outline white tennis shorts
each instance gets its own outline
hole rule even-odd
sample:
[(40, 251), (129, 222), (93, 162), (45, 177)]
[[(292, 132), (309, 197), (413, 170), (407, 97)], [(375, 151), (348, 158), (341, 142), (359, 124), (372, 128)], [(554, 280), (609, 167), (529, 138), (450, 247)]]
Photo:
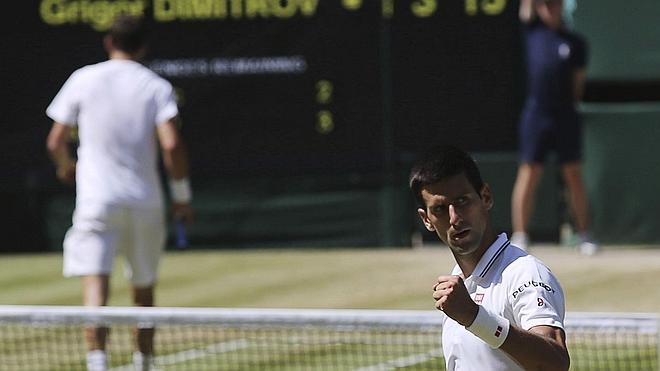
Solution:
[(165, 245), (166, 231), (163, 209), (138, 209), (112, 205), (77, 205), (73, 215), (73, 224), (64, 237), (64, 252), (63, 273), (65, 277), (104, 274), (111, 274), (115, 256), (123, 256), (125, 260), (124, 268), (125, 276), (136, 287), (147, 287), (154, 284), (156, 280), (159, 260)]

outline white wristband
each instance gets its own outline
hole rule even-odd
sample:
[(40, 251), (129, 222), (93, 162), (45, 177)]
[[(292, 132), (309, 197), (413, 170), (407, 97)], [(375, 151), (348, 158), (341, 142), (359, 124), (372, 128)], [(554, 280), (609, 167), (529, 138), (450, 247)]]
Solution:
[(192, 192), (189, 179), (187, 177), (180, 179), (176, 180), (171, 178), (169, 184), (170, 185), (171, 195), (173, 201), (179, 203), (189, 203), (192, 198)]
[(465, 328), (469, 331), (487, 343), (491, 348), (499, 348), (504, 342), (509, 332), (509, 328), (510, 324), (509, 320), (501, 316), (490, 313), (480, 304), (477, 315), (472, 324)]

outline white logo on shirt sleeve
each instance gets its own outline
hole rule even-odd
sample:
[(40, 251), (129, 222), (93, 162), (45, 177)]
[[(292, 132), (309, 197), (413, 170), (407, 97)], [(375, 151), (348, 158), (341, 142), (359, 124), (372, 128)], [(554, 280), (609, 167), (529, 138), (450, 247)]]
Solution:
[(571, 53), (571, 50), (569, 45), (565, 43), (563, 43), (559, 45), (558, 50), (558, 55), (559, 55), (561, 59), (565, 60), (569, 58)]

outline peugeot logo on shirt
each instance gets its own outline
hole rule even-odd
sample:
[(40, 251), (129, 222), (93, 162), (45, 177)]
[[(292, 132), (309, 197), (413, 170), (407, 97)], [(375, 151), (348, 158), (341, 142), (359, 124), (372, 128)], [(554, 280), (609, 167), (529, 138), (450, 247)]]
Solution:
[(512, 294), (512, 295), (514, 299), (520, 294), (530, 287), (540, 287), (551, 293), (555, 294), (555, 290), (552, 287), (545, 283), (531, 280), (517, 288)]

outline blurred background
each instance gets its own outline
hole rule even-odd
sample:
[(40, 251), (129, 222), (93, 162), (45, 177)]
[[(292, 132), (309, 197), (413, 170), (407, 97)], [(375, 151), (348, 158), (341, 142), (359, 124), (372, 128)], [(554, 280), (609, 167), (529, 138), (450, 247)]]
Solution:
[[(100, 38), (116, 12), (123, 11), (144, 14), (152, 25), (152, 41), (146, 64), (173, 83), (177, 90), (182, 118), (182, 133), (189, 145), (196, 223), (187, 231), (192, 248), (295, 247), (405, 247), (436, 240), (421, 230), (407, 185), (407, 174), (416, 154), (432, 144), (450, 140), (473, 152), (495, 194), (494, 224), (498, 230), (510, 232), (510, 198), (517, 167), (517, 120), (523, 97), (522, 41), (516, 0), (300, 0), (278, 1), (128, 0), (35, 0), (15, 3), (3, 22), (1, 75), (3, 100), (0, 172), (2, 251), (59, 251), (64, 234), (71, 223), (75, 189), (58, 183), (44, 146), (51, 123), (44, 110), (65, 79), (78, 67), (106, 59)], [(589, 41), (588, 83), (582, 111), (585, 121), (585, 180), (590, 199), (594, 236), (602, 243), (648, 246), (660, 242), (660, 227), (656, 209), (660, 202), (658, 165), (660, 132), (660, 7), (658, 0), (618, 1), (614, 0), (566, 0), (567, 23)], [(552, 160), (542, 180), (530, 232), (536, 241), (560, 242), (568, 217), (560, 192), (562, 184)]]

